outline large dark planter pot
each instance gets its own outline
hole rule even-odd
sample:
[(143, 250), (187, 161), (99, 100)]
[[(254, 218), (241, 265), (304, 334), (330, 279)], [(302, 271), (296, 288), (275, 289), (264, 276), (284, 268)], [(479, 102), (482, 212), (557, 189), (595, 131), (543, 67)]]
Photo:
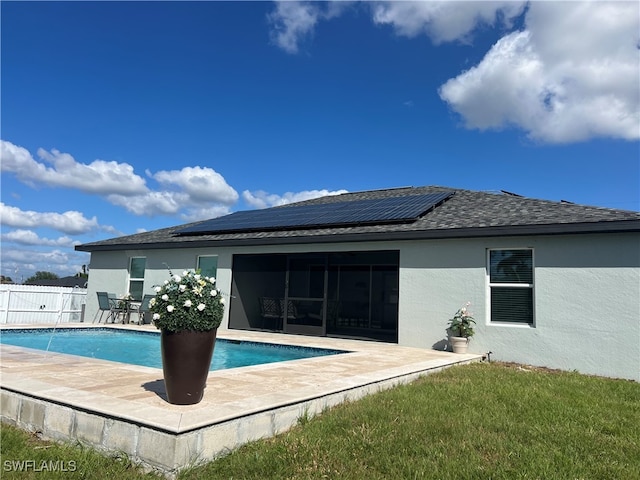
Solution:
[(217, 329), (205, 332), (188, 331), (176, 332), (161, 332), (161, 348), (165, 386), (168, 402), (172, 404), (183, 405), (196, 404), (202, 400), (214, 348), (217, 333)]

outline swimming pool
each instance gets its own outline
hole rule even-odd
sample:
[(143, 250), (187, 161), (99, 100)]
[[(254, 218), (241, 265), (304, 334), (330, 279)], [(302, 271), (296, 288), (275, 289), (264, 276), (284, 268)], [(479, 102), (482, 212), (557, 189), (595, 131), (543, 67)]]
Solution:
[[(56, 352), (157, 368), (162, 368), (159, 332), (145, 332), (127, 331), (105, 328), (75, 328), (69, 329), (30, 329), (2, 330), (0, 334), (0, 343), (31, 348)], [(345, 353), (346, 351), (317, 348), (292, 346), (243, 341), (239, 342), (218, 338), (216, 342), (210, 370), (220, 370), (246, 366)]]

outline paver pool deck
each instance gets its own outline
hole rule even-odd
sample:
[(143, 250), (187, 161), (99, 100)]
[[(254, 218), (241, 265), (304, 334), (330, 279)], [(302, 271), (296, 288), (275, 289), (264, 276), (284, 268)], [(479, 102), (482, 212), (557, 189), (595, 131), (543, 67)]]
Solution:
[[(220, 330), (217, 338), (344, 350), (350, 353), (215, 371), (210, 371), (203, 400), (196, 405), (179, 406), (166, 402), (162, 369), (139, 366), (0, 344), (0, 411), (2, 420), (28, 430), (41, 432), (44, 437), (62, 440), (77, 440), (99, 449), (126, 453), (132, 460), (167, 473), (201, 462), (211, 460), (250, 441), (279, 434), (293, 426), (302, 415), (313, 416), (328, 408), (417, 378), (453, 365), (481, 360), (478, 354), (457, 354), (377, 342), (233, 330)], [(9, 325), (1, 328), (51, 328), (51, 325)], [(157, 330), (148, 326), (118, 325), (111, 328)], [(89, 324), (74, 324), (63, 328), (88, 328)]]

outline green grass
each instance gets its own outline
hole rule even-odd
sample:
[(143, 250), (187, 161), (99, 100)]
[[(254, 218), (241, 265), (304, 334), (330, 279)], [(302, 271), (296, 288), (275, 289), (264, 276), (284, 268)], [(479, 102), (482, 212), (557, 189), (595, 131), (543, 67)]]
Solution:
[(134, 464), (124, 455), (103, 455), (92, 449), (79, 444), (47, 442), (41, 440), (36, 435), (27, 433), (12, 426), (2, 424), (0, 431), (0, 479), (36, 479), (40, 480), (61, 479), (162, 479), (160, 475), (147, 474)]
[[(391, 479), (640, 479), (640, 383), (585, 376), (576, 373), (526, 369), (512, 365), (478, 363), (449, 369), (407, 385), (373, 395), (356, 402), (339, 406), (313, 419), (303, 418), (297, 427), (275, 438), (252, 443), (214, 462), (184, 471), (177, 478), (184, 480), (208, 478), (217, 479)], [(95, 465), (85, 469), (86, 475), (68, 475), (63, 478), (138, 478), (141, 474), (121, 459), (88, 458), (90, 451), (54, 445), (38, 451), (27, 435), (19, 434), (27, 446), (17, 451), (15, 442), (5, 443), (5, 429), (17, 435), (14, 429), (2, 428), (2, 459), (34, 458), (35, 454), (54, 459), (76, 459), (79, 467), (85, 462)]]

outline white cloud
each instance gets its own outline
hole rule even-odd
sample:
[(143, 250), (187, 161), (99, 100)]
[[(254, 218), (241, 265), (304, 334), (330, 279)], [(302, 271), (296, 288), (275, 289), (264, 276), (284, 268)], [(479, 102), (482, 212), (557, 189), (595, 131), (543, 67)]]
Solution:
[(246, 203), (254, 208), (259, 209), (282, 205), (311, 199), (329, 195), (338, 195), (343, 193), (347, 193), (347, 190), (329, 191), (325, 189), (323, 190), (316, 190), (297, 192), (298, 193), (288, 192), (282, 195), (273, 194), (263, 191), (252, 192), (245, 190), (242, 194), (243, 199)]
[[(27, 250), (15, 249), (2, 249), (2, 263), (16, 262), (19, 266), (19, 269), (24, 272), (27, 267), (43, 270), (53, 271), (51, 268), (52, 265), (64, 265), (70, 261), (69, 254), (60, 250), (44, 251), (38, 251), (31, 249)], [(43, 268), (38, 268), (39, 264)]]
[(16, 282), (20, 282), (27, 279), (38, 271), (47, 271), (55, 273), (61, 277), (75, 274), (80, 272), (83, 264), (88, 264), (89, 260), (89, 254), (82, 252), (74, 253), (69, 253), (56, 249), (49, 251), (40, 251), (32, 249), (4, 248), (0, 251), (1, 257), (0, 262), (2, 266), (2, 274), (10, 277)]
[(514, 126), (524, 129), (532, 139), (552, 143), (565, 143), (583, 141), (596, 137), (609, 137), (633, 140), (640, 138), (640, 90), (637, 83), (640, 65), (638, 32), (640, 28), (640, 6), (635, 2), (533, 2), (528, 9), (525, 31), (511, 33), (497, 42), (477, 66), (446, 82), (440, 89), (440, 95), (463, 119), (466, 127), (484, 130)]
[(180, 192), (151, 192), (147, 194), (133, 197), (129, 197), (114, 195), (107, 197), (112, 204), (120, 206), (124, 208), (132, 214), (142, 216), (142, 215), (151, 216), (163, 215), (172, 216), (178, 215), (187, 222), (201, 220), (227, 214), (230, 210), (228, 206), (215, 201), (212, 206), (212, 201), (207, 201), (195, 202), (188, 194)]
[[(390, 25), (398, 35), (412, 37), (422, 34), (428, 35), (436, 44), (451, 41), (469, 41), (472, 33), (479, 25), (494, 25), (498, 23), (510, 27), (513, 20), (521, 14), (527, 2), (523, 1), (472, 1), (468, 2), (452, 1), (386, 1), (366, 3), (371, 9), (372, 22), (378, 25)], [(271, 39), (274, 44), (289, 53), (299, 53), (301, 42), (313, 36), (316, 27), (320, 21), (329, 20), (340, 15), (355, 2), (340, 1), (317, 3), (294, 1), (277, 1), (275, 10), (267, 16), (271, 27)]]
[(126, 195), (143, 193), (147, 190), (144, 179), (134, 173), (132, 165), (110, 161), (96, 160), (89, 164), (78, 163), (72, 156), (54, 149), (50, 153), (43, 149), (38, 149), (38, 155), (43, 162), (37, 162), (26, 149), (15, 145), (8, 141), (0, 140), (0, 146), (1, 168), (3, 172), (9, 172), (15, 174), (17, 179), (31, 186), (40, 184), (52, 187), (73, 188), (89, 194), (101, 194), (114, 193)]
[[(473, 33), (480, 26), (512, 28), (514, 20), (525, 12), (526, 30), (509, 33), (496, 43), (478, 65), (442, 84), (439, 95), (461, 117), (466, 127), (484, 130), (511, 127), (523, 129), (532, 140), (551, 143), (577, 142), (602, 137), (636, 140), (640, 137), (640, 90), (637, 85), (640, 66), (640, 7), (638, 2), (580, 1), (561, 2), (543, 1), (416, 1), (404, 2), (386, 1), (368, 3), (374, 24), (391, 26), (396, 34), (411, 37), (427, 34), (436, 44), (454, 41), (470, 42)], [(345, 9), (340, 1), (324, 4), (296, 2), (277, 2), (276, 10), (269, 15), (274, 43), (290, 53), (297, 53), (301, 42), (312, 35), (319, 22), (340, 15)]]
[(289, 53), (294, 54), (299, 52), (299, 45), (303, 40), (312, 36), (315, 27), (320, 20), (327, 20), (338, 16), (348, 7), (351, 2), (346, 1), (314, 3), (309, 2), (293, 1), (276, 1), (276, 9), (267, 16), (268, 21), (271, 26), (271, 41), (277, 46)]
[(0, 202), (0, 217), (2, 220), (2, 225), (17, 228), (30, 228), (47, 227), (67, 234), (74, 235), (82, 234), (99, 228), (98, 222), (95, 216), (88, 220), (81, 212), (75, 211), (67, 211), (63, 213), (47, 212), (24, 211), (16, 207), (12, 207)]
[(181, 219), (187, 222), (193, 222), (207, 219), (216, 218), (230, 213), (230, 208), (223, 206), (214, 206), (212, 207), (192, 208), (187, 210), (184, 214), (181, 215)]
[(292, 1), (284, 1), (276, 3), (276, 11), (270, 14), (268, 18), (272, 26), (271, 39), (273, 43), (289, 53), (298, 53), (299, 49), (299, 42), (305, 37), (311, 35), (319, 17), (320, 12), (318, 8), (312, 4)]
[[(78, 163), (71, 155), (54, 150), (49, 153), (40, 148), (37, 153), (43, 162), (36, 161), (27, 150), (8, 141), (0, 140), (0, 150), (2, 161), (2, 171), (15, 174), (17, 179), (30, 186), (43, 185), (51, 187), (63, 187), (101, 196), (114, 205), (122, 207), (131, 213), (141, 216), (172, 215), (181, 214), (190, 219), (197, 210), (206, 209), (223, 210), (238, 201), (239, 195), (226, 181), (223, 176), (211, 168), (195, 166), (172, 171), (146, 172), (147, 176), (157, 181), (165, 190), (153, 190), (148, 187), (144, 179), (135, 173), (133, 167), (129, 164), (97, 160), (89, 164)], [(35, 224), (22, 224), (17, 226), (33, 227)], [(53, 166), (47, 166), (45, 162)]]
[(165, 215), (172, 216), (179, 212), (186, 204), (190, 203), (189, 197), (185, 194), (177, 192), (168, 192), (149, 192), (143, 195), (130, 196), (116, 195), (111, 195), (107, 196), (107, 200), (114, 205), (123, 207), (129, 212), (135, 215), (141, 216), (145, 215), (148, 216)]
[(43, 238), (38, 236), (34, 231), (19, 229), (2, 235), (2, 240), (5, 242), (11, 242), (24, 245), (67, 247), (72, 248), (77, 245), (81, 242), (72, 240), (70, 237), (65, 236), (54, 239)]
[(223, 176), (210, 167), (186, 167), (181, 170), (167, 171), (159, 171), (151, 176), (163, 185), (175, 185), (181, 187), (194, 203), (207, 202), (214, 202), (229, 205), (235, 203), (238, 199), (238, 194), (232, 187), (228, 185)]
[(526, 2), (506, 1), (473, 1), (469, 2), (449, 1), (416, 1), (402, 2), (391, 1), (371, 3), (373, 22), (380, 25), (391, 25), (397, 34), (409, 37), (413, 37), (422, 34), (428, 35), (436, 44), (458, 40), (468, 42), (472, 33), (479, 25), (494, 25), (499, 21), (510, 27), (512, 20), (522, 14)]

